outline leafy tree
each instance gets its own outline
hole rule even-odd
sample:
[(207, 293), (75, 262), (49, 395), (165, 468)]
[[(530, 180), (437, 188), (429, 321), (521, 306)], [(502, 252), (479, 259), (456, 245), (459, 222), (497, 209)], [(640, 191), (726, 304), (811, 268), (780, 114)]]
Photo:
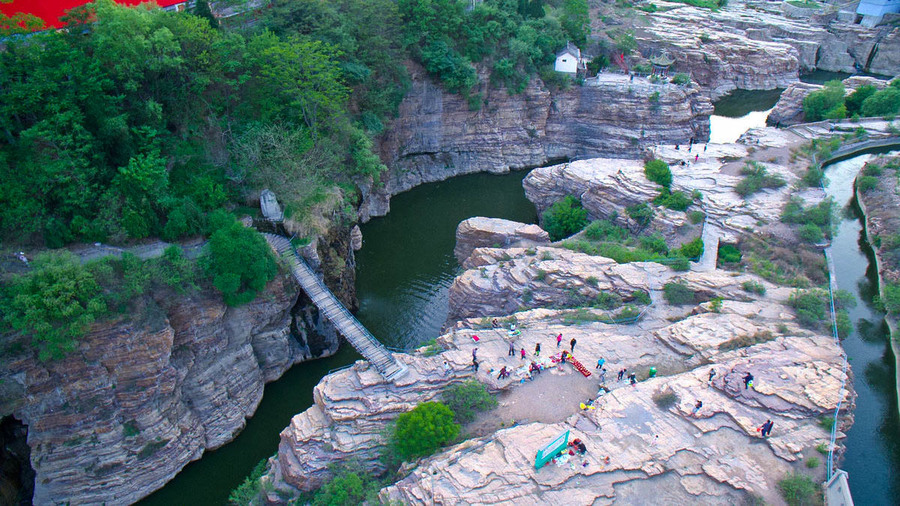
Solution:
[(379, 482), (366, 473), (351, 469), (341, 469), (335, 473), (335, 477), (316, 491), (312, 501), (312, 506), (352, 506), (363, 504), (368, 500), (371, 505), (378, 502), (375, 498), (381, 486)]
[(228, 497), (228, 504), (236, 506), (248, 506), (254, 503), (259, 497), (261, 490), (261, 485), (260, 480), (266, 472), (267, 459), (262, 459), (256, 465), (249, 475), (244, 480), (241, 485), (232, 490)]
[(661, 160), (654, 159), (645, 163), (644, 170), (646, 177), (650, 180), (662, 186), (667, 189), (670, 188), (672, 180), (672, 173), (667, 163)]
[(679, 249), (680, 256), (691, 259), (699, 258), (704, 252), (704, 244), (701, 237), (698, 237), (693, 240), (682, 245)]
[(618, 35), (615, 40), (617, 50), (627, 56), (629, 54), (637, 49), (637, 43), (632, 31), (626, 31)]
[(651, 223), (654, 215), (653, 209), (646, 203), (639, 203), (641, 204), (636, 204), (626, 207), (626, 214), (636, 223), (637, 227), (636, 232), (639, 232)]
[(552, 240), (557, 241), (574, 234), (581, 230), (588, 224), (587, 215), (587, 211), (583, 208), (580, 200), (570, 195), (555, 203), (542, 214), (544, 227)]
[(826, 317), (826, 310), (829, 300), (828, 294), (823, 290), (817, 289), (802, 291), (798, 290), (791, 294), (787, 303), (796, 311), (798, 322), (805, 327), (814, 328), (818, 327), (820, 323), (824, 321)]
[[(845, 88), (841, 81), (837, 80), (826, 82), (823, 89), (811, 93), (804, 98), (802, 104), (805, 117), (807, 121), (817, 121), (827, 118), (829, 114), (836, 115), (838, 110), (844, 103), (844, 98)], [(844, 111), (846, 115), (846, 108)]]
[(494, 398), (487, 390), (485, 385), (475, 380), (468, 380), (462, 383), (456, 383), (445, 388), (442, 393), (442, 397), (447, 406), (453, 411), (456, 421), (462, 423), (466, 423), (474, 420), (476, 411), (486, 411), (495, 407), (498, 403)]
[(91, 324), (107, 310), (101, 289), (94, 276), (79, 260), (74, 254), (64, 251), (39, 254), (32, 263), (33, 270), (27, 274), (14, 278), (2, 291), (0, 302), (4, 322), (16, 330), (30, 334), (41, 361), (61, 358), (77, 348), (79, 339), (87, 332)]
[(866, 99), (874, 94), (878, 89), (871, 85), (862, 85), (855, 90), (854, 92), (847, 96), (844, 103), (846, 107), (847, 113), (850, 116), (861, 113), (862, 104)]
[(209, 240), (209, 256), (206, 262), (206, 270), (214, 285), (223, 295), (226, 304), (236, 306), (251, 302), (256, 296), (277, 273), (277, 266), (272, 256), (272, 252), (264, 238), (255, 230), (245, 227), (232, 219), (231, 223), (213, 233)]
[(893, 115), (900, 111), (900, 89), (894, 86), (890, 86), (882, 90), (876, 92), (862, 102), (861, 110), (862, 116), (880, 116)]
[(581, 44), (587, 41), (587, 37), (590, 35), (590, 21), (588, 4), (587, 0), (563, 0), (561, 7), (560, 22), (570, 39), (577, 44)]
[(196, 0), (193, 12), (194, 15), (203, 18), (207, 20), (212, 28), (218, 28), (219, 24), (218, 20), (213, 14), (210, 8), (209, 3), (205, 0)]
[(392, 439), (392, 445), (402, 459), (406, 459), (427, 456), (454, 439), (460, 431), (460, 426), (453, 421), (454, 415), (450, 408), (440, 402), (428, 402), (419, 405), (411, 411), (398, 416)]

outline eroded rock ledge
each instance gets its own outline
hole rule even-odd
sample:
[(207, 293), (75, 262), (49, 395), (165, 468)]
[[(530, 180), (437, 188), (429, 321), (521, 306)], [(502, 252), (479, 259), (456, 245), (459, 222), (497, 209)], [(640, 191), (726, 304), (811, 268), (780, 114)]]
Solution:
[(321, 353), (330, 354), (337, 350), (337, 341), (302, 343), (288, 333), (299, 292), (290, 277), (283, 274), (270, 282), (265, 292), (252, 303), (236, 308), (226, 307), (219, 296), (203, 291), (187, 297), (171, 293), (158, 293), (141, 301), (135, 314), (95, 324), (75, 353), (60, 361), (40, 363), (31, 354), (19, 353), (5, 359), (0, 367), (0, 413), (13, 415), (27, 425), (32, 466), (37, 471), (34, 504), (83, 503), (131, 503), (154, 491), (176, 475), (187, 463), (200, 457), (205, 449), (214, 449), (232, 440), (261, 402), (264, 384), (277, 378), (292, 365)]
[[(799, 328), (783, 304), (790, 292), (748, 275), (735, 275), (719, 271), (678, 273), (656, 264), (638, 263), (622, 266), (599, 260), (589, 268), (599, 280), (621, 277), (618, 268), (634, 270), (630, 286), (657, 294), (644, 319), (634, 325), (607, 325), (582, 315), (577, 325), (566, 319), (572, 310), (537, 309), (514, 313), (521, 333), (513, 344), (531, 351), (539, 341), (550, 351), (556, 346), (551, 337), (559, 333), (578, 340), (575, 356), (587, 365), (601, 357), (607, 358), (609, 394), (597, 396), (597, 410), (579, 412), (556, 424), (518, 420), (522, 425), (463, 442), (419, 463), (406, 478), (382, 491), (382, 497), (413, 504), (507, 502), (530, 504), (553, 502), (646, 501), (657, 500), (662, 489), (672, 500), (730, 504), (751, 495), (777, 502), (776, 481), (829, 438), (816, 421), (853, 393), (840, 390), (842, 352), (830, 337)], [(410, 366), (410, 375), (395, 385), (387, 384), (364, 362), (326, 377), (315, 389), (315, 406), (296, 416), (282, 433), (279, 452), (266, 479), (283, 491), (314, 489), (330, 476), (329, 464), (355, 459), (371, 470), (380, 468), (375, 458), (387, 423), (421, 402), (435, 399), (446, 384), (474, 376), (496, 391), (511, 393), (521, 386), (517, 378), (497, 380), (496, 371), (501, 365), (520, 366), (520, 358), (507, 356), (508, 332), (482, 327), (481, 317), (462, 321), (438, 340), (447, 351), (432, 357), (399, 354), (397, 358)], [(534, 452), (566, 429), (586, 443), (590, 453), (570, 464), (533, 470)], [(693, 289), (724, 298), (719, 312), (710, 312), (710, 305), (668, 306), (658, 294), (665, 281), (681, 280)], [(470, 259), (471, 265), (490, 266), (504, 279), (515, 280), (518, 263), (501, 259), (504, 252), (518, 256), (520, 250), (479, 249)], [(650, 365), (658, 368), (661, 376), (632, 386), (615, 381), (615, 370), (623, 366), (644, 376)], [(652, 395), (663, 390), (674, 392), (680, 400), (666, 410), (655, 406)], [(583, 263), (578, 254), (557, 248), (553, 253), (559, 265)], [(761, 441), (755, 429), (767, 419), (775, 420), (776, 434)], [(741, 284), (752, 279), (769, 288), (764, 296), (743, 292)], [(483, 365), (477, 374), (470, 369), (474, 334), (480, 335), (478, 356)], [(749, 370), (756, 376), (756, 388), (745, 390), (740, 378)], [(545, 373), (577, 375), (575, 379), (596, 384), (596, 376), (586, 380), (570, 367)], [(696, 418), (689, 414), (698, 398), (705, 407)], [(705, 384), (710, 368), (718, 372), (711, 386)], [(443, 359), (452, 363), (452, 372), (445, 374), (441, 366)], [(732, 346), (735, 340), (749, 340), (757, 345)], [(480, 275), (476, 266), (459, 279)], [(549, 403), (545, 409), (571, 409)], [(529, 279), (521, 279), (521, 286), (532, 286)], [(274, 492), (267, 499), (281, 501)]]

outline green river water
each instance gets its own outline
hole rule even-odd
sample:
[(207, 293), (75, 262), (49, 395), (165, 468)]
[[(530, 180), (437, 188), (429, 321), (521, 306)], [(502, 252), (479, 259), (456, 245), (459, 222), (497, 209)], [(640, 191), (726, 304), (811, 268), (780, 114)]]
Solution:
[[(535, 208), (525, 199), (521, 184), (527, 170), (499, 176), (483, 174), (456, 177), (447, 181), (423, 185), (391, 199), (391, 213), (361, 226), (365, 243), (357, 255), (357, 292), (360, 302), (359, 320), (386, 344), (407, 349), (437, 336), (447, 316), (447, 291), (459, 268), (453, 256), (455, 228), (461, 220), (474, 216), (500, 217), (525, 222), (536, 221)], [(863, 302), (850, 312), (858, 330), (843, 342), (854, 372), (853, 385), (859, 396), (855, 412), (856, 422), (848, 433), (846, 458), (837, 466), (849, 472), (851, 489), (858, 505), (892, 505), (900, 494), (900, 433), (894, 389), (894, 367), (881, 318), (870, 306), (875, 284), (858, 217), (851, 216), (842, 220), (832, 249), (839, 287), (860, 295)], [(312, 389), (322, 376), (361, 357), (344, 344), (336, 356), (297, 365), (267, 387), (261, 405), (236, 440), (190, 464), (163, 488), (141, 502), (146, 505), (224, 505), (230, 490), (240, 484), (258, 461), (276, 452), (279, 432), (288, 425), (291, 417), (312, 405)], [(749, 128), (761, 126), (778, 95), (771, 92), (741, 93), (722, 98), (711, 121), (714, 138), (736, 139)], [(852, 180), (868, 154), (832, 165), (827, 172), (832, 182), (828, 190), (842, 205), (850, 201)]]

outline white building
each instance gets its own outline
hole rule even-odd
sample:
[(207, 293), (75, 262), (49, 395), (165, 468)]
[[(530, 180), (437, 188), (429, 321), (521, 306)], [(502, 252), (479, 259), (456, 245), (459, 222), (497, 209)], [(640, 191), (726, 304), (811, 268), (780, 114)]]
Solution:
[(571, 74), (577, 74), (579, 70), (586, 70), (586, 63), (583, 59), (580, 49), (568, 41), (566, 47), (557, 53), (554, 67), (555, 71)]

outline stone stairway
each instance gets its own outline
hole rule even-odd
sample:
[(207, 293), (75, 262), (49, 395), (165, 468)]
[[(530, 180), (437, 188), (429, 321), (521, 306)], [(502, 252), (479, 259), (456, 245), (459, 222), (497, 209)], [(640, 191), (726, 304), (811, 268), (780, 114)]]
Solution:
[(357, 351), (378, 370), (386, 380), (391, 381), (402, 377), (409, 371), (405, 366), (397, 362), (392, 353), (388, 350), (348, 311), (317, 276), (303, 259), (299, 256), (286, 237), (264, 232), (264, 237), (277, 254), (287, 262), (294, 277), (313, 302), (325, 316)]

